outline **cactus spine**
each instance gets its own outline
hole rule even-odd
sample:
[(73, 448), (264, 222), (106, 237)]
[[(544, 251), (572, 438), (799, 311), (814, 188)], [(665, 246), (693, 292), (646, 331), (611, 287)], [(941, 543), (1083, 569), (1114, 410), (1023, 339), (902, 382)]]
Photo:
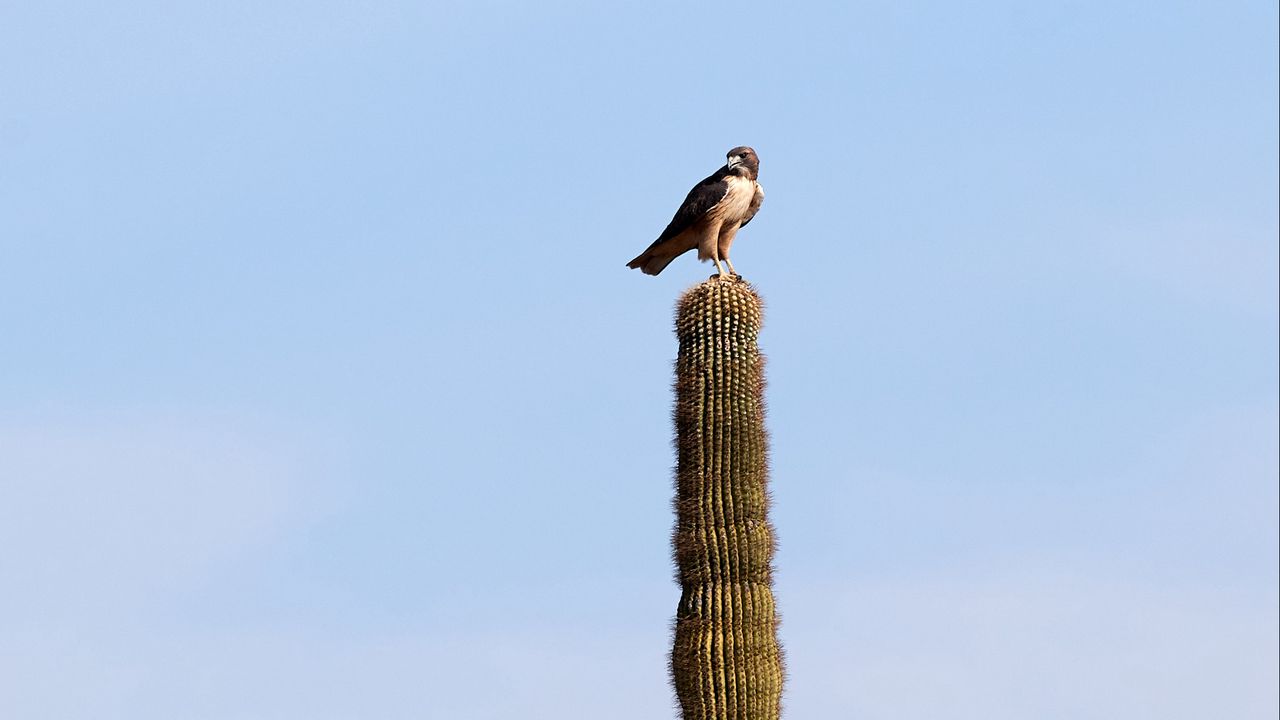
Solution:
[(711, 279), (687, 291), (678, 303), (676, 322), (679, 350), (676, 366), (676, 402), (674, 414), (677, 448), (674, 552), (681, 595), (676, 617), (671, 664), (673, 683), (685, 720), (778, 720), (782, 685), (782, 659), (777, 637), (777, 615), (771, 588), (773, 533), (767, 519), (767, 455), (763, 400), (763, 359), (756, 344), (762, 318), (760, 298), (746, 282)]

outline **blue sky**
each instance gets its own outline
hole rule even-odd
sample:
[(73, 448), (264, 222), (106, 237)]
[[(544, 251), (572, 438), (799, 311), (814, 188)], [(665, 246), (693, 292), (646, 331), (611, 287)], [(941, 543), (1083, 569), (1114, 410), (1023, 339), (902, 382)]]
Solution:
[(622, 267), (659, 233), (685, 192), (739, 143), (758, 149), (767, 203), (735, 244), (735, 264), (765, 295), (779, 599), (790, 672), (786, 707), (792, 718), (1273, 718), (1277, 714), (1278, 257), (1277, 10), (1273, 2), (777, 3), (49, 3), (0, 4), (0, 646), (0, 716), (18, 718), (346, 718), (673, 717), (664, 661), (677, 593), (669, 564), (671, 312), (676, 295), (711, 271), (684, 257), (653, 279)]

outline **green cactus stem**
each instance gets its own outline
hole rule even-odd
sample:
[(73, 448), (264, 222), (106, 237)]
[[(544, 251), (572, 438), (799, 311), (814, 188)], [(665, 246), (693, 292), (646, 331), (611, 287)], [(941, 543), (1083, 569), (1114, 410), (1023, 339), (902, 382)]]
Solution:
[(783, 679), (782, 655), (777, 638), (778, 619), (771, 587), (774, 538), (767, 516), (767, 439), (764, 425), (763, 358), (756, 343), (762, 320), (762, 302), (749, 283), (713, 278), (687, 291), (678, 302), (676, 322), (679, 350), (675, 368), (677, 469), (673, 548), (681, 596), (676, 616), (671, 664), (672, 681), (685, 720), (778, 720)]

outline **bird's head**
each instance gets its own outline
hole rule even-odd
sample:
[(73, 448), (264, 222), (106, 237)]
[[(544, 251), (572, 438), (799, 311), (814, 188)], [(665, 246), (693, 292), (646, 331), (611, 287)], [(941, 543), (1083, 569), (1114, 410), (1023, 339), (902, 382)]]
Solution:
[(757, 179), (759, 171), (759, 159), (752, 147), (740, 146), (734, 148), (727, 153), (727, 167), (730, 172), (753, 180)]

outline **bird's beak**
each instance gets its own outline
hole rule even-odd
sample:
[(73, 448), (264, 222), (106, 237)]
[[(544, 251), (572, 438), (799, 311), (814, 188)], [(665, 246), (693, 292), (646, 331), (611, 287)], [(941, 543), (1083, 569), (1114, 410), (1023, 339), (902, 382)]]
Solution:
[(732, 156), (728, 158), (728, 162), (727, 166), (730, 170), (742, 164), (742, 160), (741, 156)]

